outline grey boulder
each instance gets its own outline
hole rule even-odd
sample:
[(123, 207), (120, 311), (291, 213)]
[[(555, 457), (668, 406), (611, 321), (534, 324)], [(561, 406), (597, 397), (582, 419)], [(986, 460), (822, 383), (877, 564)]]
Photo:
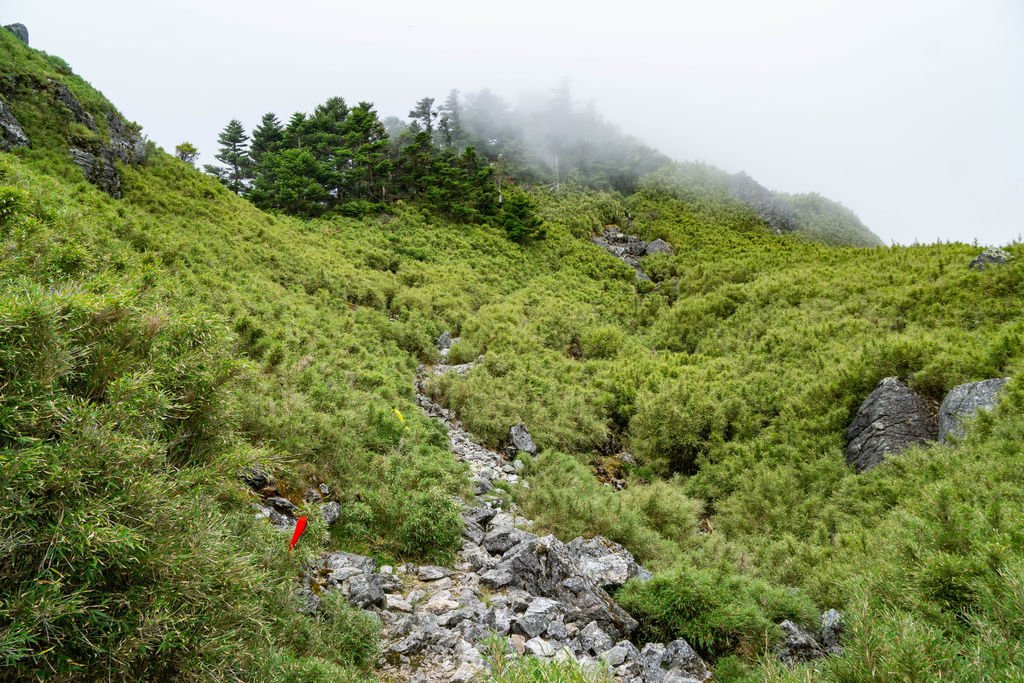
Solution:
[(606, 590), (613, 590), (623, 585), (629, 580), (634, 578), (643, 581), (649, 580), (652, 574), (638, 564), (630, 552), (622, 546), (600, 536), (589, 539), (577, 538), (567, 544), (568, 550), (577, 558), (581, 573)]
[(525, 452), (531, 455), (536, 455), (539, 449), (534, 442), (530, 433), (524, 424), (520, 423), (510, 428), (510, 440), (517, 452)]
[(787, 619), (779, 625), (783, 633), (783, 639), (776, 647), (776, 654), (779, 660), (788, 665), (804, 662), (823, 657), (827, 654), (814, 637)]
[(939, 417), (939, 441), (945, 443), (949, 435), (959, 438), (965, 434), (962, 422), (975, 416), (979, 410), (992, 410), (998, 401), (999, 397), (1009, 378), (995, 378), (956, 386), (947, 395), (940, 406)]
[(14, 23), (3, 26), (5, 29), (13, 34), (21, 41), (27, 45), (29, 44), (29, 35), (27, 27), (23, 24), (19, 23)]
[(881, 463), (889, 455), (896, 454), (913, 445), (935, 440), (938, 435), (938, 425), (927, 403), (896, 377), (887, 377), (882, 380), (862, 404), (847, 431), (846, 461), (859, 472), (863, 472)]
[(970, 262), (969, 268), (981, 271), (985, 270), (987, 266), (994, 265), (1005, 265), (1011, 258), (1010, 254), (1001, 248), (995, 247), (993, 248), (987, 248)]

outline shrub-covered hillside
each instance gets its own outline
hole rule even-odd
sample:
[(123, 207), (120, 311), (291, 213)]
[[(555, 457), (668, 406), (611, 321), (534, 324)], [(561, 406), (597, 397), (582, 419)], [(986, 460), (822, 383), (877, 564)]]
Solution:
[[(263, 212), (187, 164), (151, 146), (142, 158), (115, 159), (122, 198), (97, 190), (70, 159), (69, 146), (97, 153), (111, 143), (112, 105), (65, 66), (0, 30), (0, 96), (32, 144), (0, 154), (0, 584), (0, 646), (4, 678), (70, 680), (354, 680), (374, 677), (379, 623), (338, 598), (313, 617), (299, 613), (295, 589), (303, 564), (327, 548), (361, 552), (385, 561), (450, 562), (459, 546), (468, 476), (452, 457), (443, 431), (416, 409), (413, 380), (418, 364), (436, 360), (435, 339), (446, 329), (459, 336), (451, 362), (484, 358), (468, 375), (438, 378), (430, 388), (478, 438), (499, 446), (515, 422), (526, 422), (543, 452), (525, 470), (530, 485), (509, 493), (538, 526), (562, 537), (600, 533), (626, 546), (657, 575), (616, 595), (651, 639), (685, 638), (716, 666), (716, 680), (1014, 680), (1024, 671), (1024, 542), (1020, 444), (1024, 438), (1024, 394), (1015, 380), (1022, 354), (1024, 267), (1019, 246), (1006, 266), (967, 270), (977, 250), (964, 245), (861, 249), (833, 247), (770, 231), (750, 207), (731, 198), (714, 169), (693, 165), (645, 179), (632, 195), (587, 191), (532, 193), (548, 236), (519, 245), (497, 223), (448, 221), (416, 202), (389, 205), (374, 217), (301, 219)], [(918, 447), (860, 476), (843, 464), (844, 433), (850, 418), (881, 377), (898, 375), (931, 401), (965, 380), (1013, 376), (997, 412), (979, 419), (961, 443)], [(843, 654), (790, 670), (770, 654), (782, 617), (807, 623), (825, 608), (840, 608), (849, 620)], [(249, 508), (257, 499), (238, 477), (251, 466), (269, 471), (312, 522), (296, 552)], [(589, 240), (611, 223), (675, 248), (642, 261), (649, 282)], [(301, 497), (312, 483), (326, 483), (340, 507), (340, 522), (328, 529)], [(94, 123), (62, 102), (63, 85)]]

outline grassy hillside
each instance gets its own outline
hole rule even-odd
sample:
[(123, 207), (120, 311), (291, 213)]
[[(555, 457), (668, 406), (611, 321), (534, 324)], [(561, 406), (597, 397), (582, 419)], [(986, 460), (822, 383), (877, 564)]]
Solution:
[[(863, 249), (841, 248), (770, 233), (750, 209), (731, 200), (708, 166), (650, 178), (632, 196), (598, 193), (536, 194), (549, 237), (526, 245), (513, 244), (494, 225), (453, 225), (409, 205), (394, 205), (380, 218), (301, 220), (264, 214), (187, 165), (153, 148), (143, 166), (121, 168), (124, 198), (116, 201), (87, 184), (65, 150), (79, 130), (52, 100), (46, 77), (65, 83), (99, 124), (112, 106), (62, 64), (0, 32), (0, 55), (10, 87), (2, 91), (34, 145), (0, 156), (0, 388), (0, 548), (0, 633), (6, 678), (341, 680), (373, 676), (376, 624), (338, 601), (315, 619), (298, 614), (292, 592), (303, 561), (329, 547), (371, 554), (382, 560), (449, 561), (458, 546), (461, 521), (453, 496), (466, 492), (467, 476), (451, 457), (442, 431), (416, 410), (412, 380), (417, 365), (435, 358), (434, 339), (445, 329), (461, 335), (453, 359), (485, 358), (468, 377), (445, 377), (432, 388), (482, 438), (498, 446), (512, 423), (525, 420), (544, 452), (527, 470), (531, 488), (514, 493), (527, 514), (562, 537), (598, 532), (626, 545), (659, 576), (619, 595), (651, 637), (685, 636), (717, 663), (717, 680), (985, 680), (1013, 680), (1024, 670), (1024, 543), (1019, 444), (1024, 436), (1024, 392), (1012, 381), (999, 412), (980, 421), (962, 444), (917, 449), (858, 477), (842, 463), (843, 430), (858, 405), (881, 377), (898, 374), (932, 400), (960, 382), (1017, 373), (1023, 354), (1024, 267), (1019, 246), (1010, 265), (978, 273), (965, 267), (977, 251), (965, 245)], [(253, 464), (272, 470), (297, 504), (311, 481), (327, 482), (341, 505), (341, 523), (328, 531), (316, 518), (296, 553), (248, 508), (254, 499), (236, 477)], [(764, 640), (781, 616), (807, 621), (828, 606), (845, 610), (851, 625), (845, 653), (801, 672), (773, 663)], [(588, 240), (602, 225), (630, 221), (642, 237), (667, 239), (676, 251), (646, 258), (649, 284)], [(600, 483), (609, 476), (626, 479), (623, 492)], [(618, 458), (619, 445), (636, 455), (633, 464)]]

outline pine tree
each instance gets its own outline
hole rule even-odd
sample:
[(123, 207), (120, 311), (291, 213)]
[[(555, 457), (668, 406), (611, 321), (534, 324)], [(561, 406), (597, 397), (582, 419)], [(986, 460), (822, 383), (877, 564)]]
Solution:
[(434, 98), (425, 97), (418, 101), (414, 109), (410, 110), (408, 116), (413, 119), (414, 123), (418, 124), (420, 129), (426, 132), (432, 136), (434, 131), (433, 122), (438, 116), (438, 112), (433, 109)]
[(204, 170), (214, 175), (226, 186), (237, 194), (242, 194), (247, 188), (247, 181), (251, 178), (252, 162), (247, 149), (248, 136), (240, 121), (232, 119), (218, 136), (219, 151), (214, 158), (223, 163), (223, 167), (206, 165)]
[(264, 154), (280, 151), (284, 143), (284, 129), (275, 114), (271, 112), (264, 115), (259, 126), (253, 131), (250, 149), (250, 156), (257, 165)]

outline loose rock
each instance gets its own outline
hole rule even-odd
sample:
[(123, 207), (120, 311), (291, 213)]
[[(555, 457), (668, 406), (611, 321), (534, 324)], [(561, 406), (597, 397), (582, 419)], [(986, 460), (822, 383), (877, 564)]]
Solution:
[(987, 248), (970, 262), (969, 268), (981, 271), (985, 270), (988, 266), (997, 265), (1004, 265), (1012, 258), (1009, 252), (997, 247), (992, 248)]
[(940, 406), (939, 417), (939, 441), (945, 443), (948, 436), (960, 437), (964, 436), (963, 422), (975, 416), (979, 410), (993, 410), (1009, 378), (996, 378), (955, 386), (947, 395)]

